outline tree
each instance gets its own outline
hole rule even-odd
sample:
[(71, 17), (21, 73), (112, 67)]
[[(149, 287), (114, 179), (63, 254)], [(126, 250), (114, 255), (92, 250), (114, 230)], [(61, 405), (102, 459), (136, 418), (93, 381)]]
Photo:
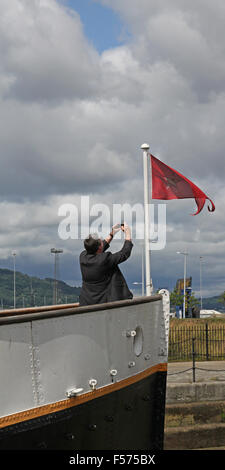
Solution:
[(191, 308), (199, 306), (200, 302), (199, 301), (195, 296), (195, 294), (193, 291), (192, 293), (188, 298), (188, 306)]
[(217, 300), (221, 303), (225, 303), (225, 292), (224, 290), (223, 294), (221, 294), (220, 298)]
[[(192, 316), (192, 309), (198, 307), (199, 305), (199, 301), (195, 296), (194, 292), (190, 293), (190, 290), (186, 289), (185, 304), (185, 317)], [(183, 294), (181, 294), (179, 290), (175, 287), (173, 292), (171, 293), (170, 298), (171, 305), (174, 307), (183, 307), (183, 303), (184, 299)]]
[(175, 287), (173, 291), (170, 295), (170, 301), (171, 305), (175, 307), (176, 306), (182, 306), (183, 304), (183, 295), (179, 292), (177, 288)]

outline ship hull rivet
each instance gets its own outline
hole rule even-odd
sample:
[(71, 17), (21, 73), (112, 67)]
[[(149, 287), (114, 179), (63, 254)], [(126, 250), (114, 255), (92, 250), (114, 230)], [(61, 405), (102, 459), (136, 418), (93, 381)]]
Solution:
[(109, 422), (113, 422), (114, 420), (113, 416), (106, 416), (105, 419), (105, 421)]
[(150, 401), (151, 397), (150, 399), (150, 395), (145, 395), (144, 397), (143, 395), (143, 400), (146, 401)]
[(125, 405), (125, 410), (128, 411), (132, 411), (133, 410), (133, 406), (131, 405)]
[(47, 446), (46, 442), (43, 441), (41, 442), (37, 445), (37, 448), (42, 449), (46, 449), (47, 447)]
[(65, 438), (68, 440), (72, 440), (76, 437), (71, 433), (69, 433), (65, 435)]
[(90, 424), (89, 426), (89, 430), (94, 431), (97, 429), (97, 425), (95, 424)]

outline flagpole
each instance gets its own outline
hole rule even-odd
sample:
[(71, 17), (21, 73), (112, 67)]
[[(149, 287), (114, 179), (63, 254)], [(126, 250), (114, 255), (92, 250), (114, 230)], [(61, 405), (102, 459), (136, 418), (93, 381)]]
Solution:
[(187, 251), (183, 252), (179, 252), (178, 250), (177, 254), (181, 254), (184, 255), (184, 280), (183, 278), (184, 284), (184, 288), (183, 293), (184, 291), (183, 298), (183, 318), (185, 318), (186, 302), (186, 279), (187, 263), (187, 257), (188, 253)]
[(143, 151), (143, 162), (144, 184), (144, 229), (145, 251), (145, 270), (146, 274), (145, 278), (146, 282), (146, 296), (150, 296), (152, 292), (151, 284), (150, 261), (150, 225), (149, 202), (149, 196), (150, 192), (149, 188), (150, 180), (149, 173), (148, 169), (149, 165), (148, 157), (149, 145), (145, 143), (140, 147)]

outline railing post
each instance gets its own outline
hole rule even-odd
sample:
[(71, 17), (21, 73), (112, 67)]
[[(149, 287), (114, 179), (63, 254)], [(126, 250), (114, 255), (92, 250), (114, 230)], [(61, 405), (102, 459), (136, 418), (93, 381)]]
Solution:
[(209, 358), (209, 350), (208, 345), (209, 347), (208, 342), (208, 323), (206, 323), (206, 359), (208, 362)]
[(192, 338), (192, 358), (193, 366), (192, 364), (193, 377), (193, 381), (195, 384), (195, 338)]

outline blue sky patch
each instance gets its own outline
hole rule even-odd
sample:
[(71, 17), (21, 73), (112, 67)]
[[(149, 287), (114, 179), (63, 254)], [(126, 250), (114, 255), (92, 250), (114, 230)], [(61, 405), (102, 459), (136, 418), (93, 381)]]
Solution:
[(57, 0), (62, 4), (76, 11), (80, 17), (84, 28), (84, 32), (87, 38), (100, 53), (108, 49), (119, 46), (125, 42), (128, 37), (128, 33), (126, 27), (119, 16), (119, 15), (109, 8), (101, 5), (93, 0)]

